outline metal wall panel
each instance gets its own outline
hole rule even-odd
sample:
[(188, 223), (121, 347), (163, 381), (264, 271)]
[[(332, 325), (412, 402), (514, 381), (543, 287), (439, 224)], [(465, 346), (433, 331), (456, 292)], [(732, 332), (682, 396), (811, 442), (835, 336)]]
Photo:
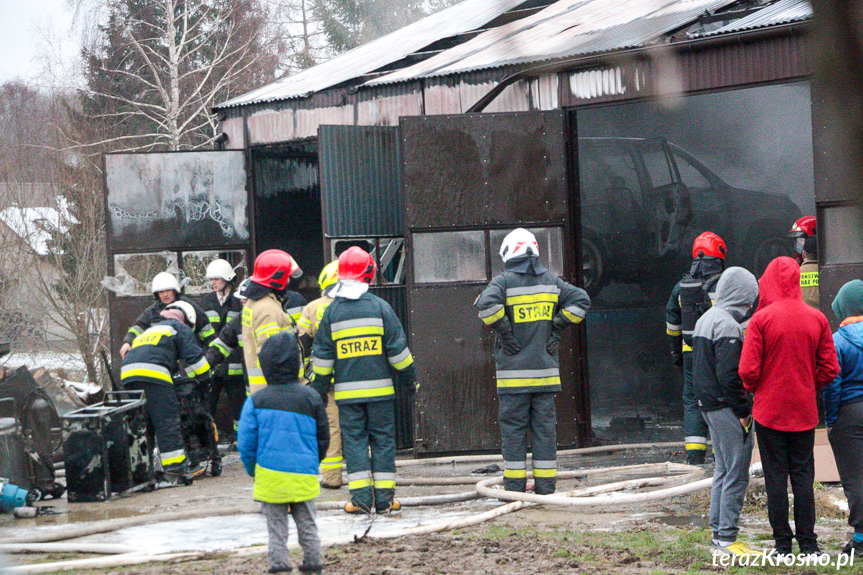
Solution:
[(324, 233), (329, 237), (362, 236), (402, 236), (403, 232), (398, 128), (379, 126), (321, 126), (319, 138), (321, 187), (324, 200)]
[[(576, 264), (577, 229), (570, 229), (568, 162), (572, 160), (562, 112), (515, 114), (487, 114), (456, 117), (403, 118), (401, 125), (404, 155), (405, 210), (410, 249), (416, 249), (414, 233), (435, 234), (456, 227), (485, 239), (484, 230), (494, 225), (505, 226), (533, 223), (559, 223), (563, 228), (563, 258), (569, 279)], [(417, 397), (416, 424), (416, 452), (423, 453), (499, 450), (498, 405), (492, 353), (492, 334), (475, 315), (474, 300), (486, 284), (477, 281), (418, 284), (416, 274), (408, 272), (411, 343), (422, 388)], [(577, 352), (560, 354), (563, 391), (557, 397), (559, 446), (586, 442), (589, 404), (583, 359), (581, 334), (575, 336)], [(572, 340), (566, 339), (561, 349), (573, 351)], [(411, 266), (420, 265), (413, 256)], [(458, 264), (452, 269), (464, 271)]]
[(478, 224), (563, 221), (568, 217), (565, 198), (560, 202), (560, 183), (566, 180), (566, 157), (561, 151), (563, 144), (558, 124), (562, 115), (558, 113), (526, 114), (485, 114), (474, 116), (469, 130), (464, 127), (465, 117), (433, 117), (404, 118), (401, 125), (403, 141), (411, 145), (405, 145), (405, 191), (406, 213), (411, 227), (461, 226)]
[(239, 151), (209, 151), (130, 154), (109, 154), (105, 156), (105, 174), (108, 247), (114, 252), (171, 249), (184, 250), (231, 246), (246, 247), (250, 241), (247, 181), (243, 153)]

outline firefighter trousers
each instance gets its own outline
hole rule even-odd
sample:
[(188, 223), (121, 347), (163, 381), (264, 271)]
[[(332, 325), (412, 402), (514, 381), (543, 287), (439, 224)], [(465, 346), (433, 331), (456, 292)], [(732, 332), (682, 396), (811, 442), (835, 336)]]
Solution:
[(154, 430), (163, 471), (174, 473), (183, 473), (188, 469), (185, 447), (181, 427), (179, 400), (173, 386), (152, 382), (132, 381), (124, 387), (131, 390), (144, 390), (149, 422)]
[(321, 470), (324, 484), (329, 487), (340, 487), (342, 484), (342, 466), (343, 462), (342, 451), (342, 441), (339, 416), (339, 408), (335, 403), (334, 392), (330, 391), (328, 395), (328, 399), (326, 410), (330, 435), (330, 442), (328, 450), (324, 459), (321, 463)]
[(395, 423), (394, 399), (363, 403), (343, 404), (338, 407), (343, 449), (347, 467), (347, 472), (352, 501), (357, 506), (368, 511), (373, 507), (380, 512), (388, 510), (392, 504), (394, 494), (396, 470), (395, 459)]
[(707, 447), (708, 426), (703, 416), (694, 391), (693, 352), (683, 352), (683, 369), (684, 377), (683, 398), (685, 447), (687, 455), (687, 464), (704, 464)]
[(235, 434), (245, 400), (246, 400), (246, 384), (244, 375), (238, 375), (226, 376), (214, 376), (211, 381), (211, 386), (208, 409), (214, 420), (223, 389), (227, 397), (228, 405), (232, 419)]
[(532, 464), (536, 494), (552, 494), (555, 490), (557, 472), (556, 451), (556, 410), (553, 392), (537, 393), (527, 393), (499, 394), (499, 421), (502, 439), (502, 453), (504, 461), (504, 486), (506, 490), (522, 492), (526, 490), (528, 431), (530, 432), (532, 448)]

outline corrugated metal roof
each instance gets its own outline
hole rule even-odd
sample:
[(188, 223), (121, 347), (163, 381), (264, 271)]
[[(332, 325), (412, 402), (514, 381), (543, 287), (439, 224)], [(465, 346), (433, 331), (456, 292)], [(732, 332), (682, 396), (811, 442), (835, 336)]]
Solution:
[(314, 67), (217, 105), (216, 109), (301, 97), (361, 76), (397, 61), (429, 45), (438, 40), (480, 28), (502, 14), (522, 4), (526, 0), (467, 0), (356, 48)]
[(417, 78), (447, 75), (517, 64), (539, 62), (595, 53), (643, 46), (658, 37), (688, 24), (706, 11), (713, 11), (731, 3), (735, 0), (561, 0), (536, 14), (486, 32), (464, 43), (414, 65), (367, 82), (369, 86), (412, 80)]
[(811, 19), (814, 14), (809, 0), (782, 0), (729, 24), (719, 29), (698, 35), (702, 37), (738, 32), (771, 26), (803, 21)]

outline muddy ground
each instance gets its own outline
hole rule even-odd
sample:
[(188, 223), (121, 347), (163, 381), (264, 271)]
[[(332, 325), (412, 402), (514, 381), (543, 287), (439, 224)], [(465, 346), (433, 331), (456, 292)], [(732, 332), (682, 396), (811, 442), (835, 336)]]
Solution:
[[(361, 575), (443, 574), (549, 574), (611, 573), (680, 574), (728, 572), (807, 573), (836, 572), (835, 567), (726, 568), (712, 565), (706, 517), (710, 495), (705, 491), (660, 502), (613, 508), (568, 508), (530, 507), (473, 527), (433, 535), (381, 540), (369, 538), (324, 550), (326, 573)], [(250, 484), (235, 457), (227, 458), (223, 477), (203, 479), (191, 487), (175, 488), (104, 503), (70, 505), (62, 501), (56, 506), (70, 513), (24, 521), (0, 523), (0, 539), (28, 532), (35, 528), (166, 511), (232, 506), (254, 511)], [(203, 554), (192, 561), (87, 571), (96, 574), (152, 575), (161, 574), (261, 574), (267, 570), (263, 554), (235, 557), (222, 550)], [(839, 487), (818, 485), (819, 534), (823, 548), (835, 555), (850, 533), (840, 504), (845, 501)], [(742, 519), (742, 537), (757, 547), (771, 548), (762, 481), (753, 480)], [(601, 467), (649, 461), (680, 460), (679, 453), (655, 451), (610, 456), (561, 459), (561, 468)], [(427, 522), (434, 522), (435, 516), (453, 511), (465, 514), (488, 510), (497, 504), (481, 500), (454, 506), (404, 510), (403, 517), (412, 520), (419, 512)], [(400, 469), (401, 477), (465, 475), (483, 465), (472, 464)], [(467, 490), (469, 486), (444, 487), (400, 487), (400, 497)], [(631, 477), (630, 474), (562, 482), (561, 489)], [(40, 556), (16, 555), (15, 562), (26, 563), (83, 557), (71, 555)], [(340, 512), (321, 512), (318, 521), (350, 521)], [(348, 490), (322, 492), (321, 500), (345, 500)], [(400, 521), (395, 518), (373, 524), (372, 531), (387, 528), (387, 521)], [(863, 572), (859, 564), (842, 572)], [(297, 565), (301, 559), (300, 551), (292, 553)]]

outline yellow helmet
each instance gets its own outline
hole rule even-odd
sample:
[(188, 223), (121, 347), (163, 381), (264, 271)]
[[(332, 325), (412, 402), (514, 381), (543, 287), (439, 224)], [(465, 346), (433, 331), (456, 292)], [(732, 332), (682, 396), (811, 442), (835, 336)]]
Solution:
[(322, 291), (326, 289), (338, 281), (338, 260), (334, 260), (324, 267), (319, 276), (319, 286)]

